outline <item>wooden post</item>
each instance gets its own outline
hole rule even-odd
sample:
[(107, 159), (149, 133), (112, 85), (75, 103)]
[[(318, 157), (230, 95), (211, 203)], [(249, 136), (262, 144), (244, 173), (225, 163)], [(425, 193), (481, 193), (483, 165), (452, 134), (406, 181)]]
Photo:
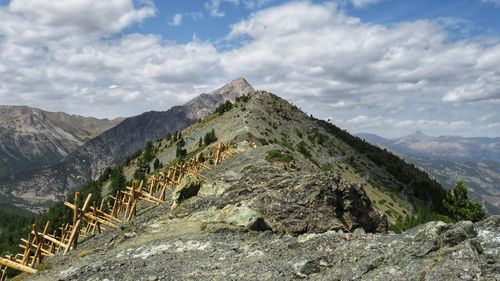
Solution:
[(42, 244), (40, 241), (37, 246), (36, 250), (31, 263), (30, 267), (34, 268), (34, 267), (37, 262), (41, 262), (42, 260), (41, 250)]
[(38, 232), (37, 226), (38, 225), (34, 224), (32, 226), (34, 237), (33, 242), (34, 244), (38, 244), (39, 243)]
[(114, 203), (113, 205), (112, 214), (110, 214), (114, 217), (118, 217), (119, 207), (120, 196), (120, 192), (118, 191), (117, 190), (115, 197)]
[[(79, 207), (80, 192), (75, 192), (74, 199), (74, 204)], [(79, 215), (78, 210), (78, 208), (76, 208), (73, 212), (73, 225), (75, 225)]]
[(222, 150), (222, 143), (220, 143), (217, 148), (215, 163), (215, 165), (218, 165), (220, 163)]
[(31, 238), (31, 234), (28, 234), (28, 241), (25, 249), (23, 253), (22, 264), (27, 266), (29, 262), (29, 259), (31, 250), (32, 242)]
[[(97, 228), (98, 233), (101, 233), (101, 230), (99, 222), (96, 221), (93, 228), (92, 233), (93, 234), (95, 234), (95, 229)], [(95, 202), (94, 200), (93, 207), (93, 215), (97, 217), (97, 207)], [(101, 206), (102, 208), (102, 203)]]

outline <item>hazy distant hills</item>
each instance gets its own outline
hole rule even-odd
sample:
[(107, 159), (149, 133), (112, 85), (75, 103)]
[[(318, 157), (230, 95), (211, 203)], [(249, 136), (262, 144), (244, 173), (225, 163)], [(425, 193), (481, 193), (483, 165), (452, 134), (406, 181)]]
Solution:
[(468, 186), (473, 197), (482, 201), (489, 213), (500, 214), (500, 138), (494, 138), (446, 136), (433, 137), (425, 135), (421, 131), (410, 135), (398, 138), (388, 139), (372, 134), (361, 133), (356, 135), (370, 142), (385, 147), (402, 156), (408, 161), (423, 168), (435, 176), (445, 187), (450, 188), (459, 180), (463, 180)]
[(21, 199), (26, 202), (16, 202), (22, 205), (26, 203), (30, 205), (48, 201), (52, 201), (64, 198), (69, 192), (78, 188), (93, 179), (97, 179), (106, 168), (125, 161), (128, 156), (141, 149), (149, 142), (165, 137), (167, 133), (180, 130), (195, 123), (200, 119), (204, 118), (214, 111), (216, 107), (227, 100), (233, 101), (239, 96), (255, 91), (244, 78), (239, 78), (208, 94), (202, 94), (184, 105), (180, 106), (175, 106), (166, 111), (156, 111), (146, 112), (137, 116), (127, 118), (118, 125), (87, 142), (65, 157), (54, 165), (23, 174), (4, 181), (0, 180), (0, 197), (10, 197), (6, 201)]
[(78, 116), (59, 112), (49, 112), (25, 106), (0, 106), (0, 177), (13, 175), (56, 163), (89, 140), (121, 122), (123, 119), (119, 118), (112, 120)]

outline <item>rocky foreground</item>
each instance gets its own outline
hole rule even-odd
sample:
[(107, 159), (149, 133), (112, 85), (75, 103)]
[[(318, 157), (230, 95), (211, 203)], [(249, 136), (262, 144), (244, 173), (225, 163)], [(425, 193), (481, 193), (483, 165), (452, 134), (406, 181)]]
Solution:
[(500, 274), (499, 256), (500, 246), (500, 217), (496, 216), (476, 224), (465, 222), (450, 225), (440, 222), (431, 222), (400, 234), (367, 234), (360, 231), (349, 233), (330, 231), (320, 234), (307, 234), (296, 237), (277, 235), (269, 231), (261, 232), (222, 231), (207, 233), (199, 233), (196, 225), (165, 229), (161, 218), (154, 224), (139, 223), (128, 225), (124, 230), (110, 233), (85, 246), (65, 257), (57, 257), (51, 261), (54, 268), (31, 277), (26, 280), (289, 280), (303, 278), (313, 280), (499, 280)]
[(122, 225), (120, 229), (95, 236), (67, 255), (49, 259), (41, 272), (25, 280), (291, 280), (298, 279), (321, 280), (500, 280), (500, 216), (495, 216), (475, 224), (466, 221), (453, 224), (430, 222), (400, 234), (388, 233), (371, 233), (387, 229), (387, 220), (373, 210), (362, 189), (327, 174), (278, 173), (278, 169), (268, 167), (256, 170), (252, 168), (242, 174), (227, 173), (212, 183), (200, 185), (193, 179), (187, 179), (172, 195), (172, 202), (155, 208), (147, 208), (133, 221)]

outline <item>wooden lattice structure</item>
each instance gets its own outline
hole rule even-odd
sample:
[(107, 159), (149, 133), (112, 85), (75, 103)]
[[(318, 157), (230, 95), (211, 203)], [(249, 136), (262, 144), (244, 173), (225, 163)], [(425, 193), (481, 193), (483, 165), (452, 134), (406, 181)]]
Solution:
[(109, 198), (110, 211), (106, 211), (104, 198), (99, 205), (92, 199), (92, 194), (88, 194), (85, 200), (81, 202), (80, 192), (75, 192), (73, 203), (65, 201), (64, 205), (73, 211), (72, 223), (62, 225), (49, 234), (50, 222), (46, 222), (42, 231), (40, 232), (37, 225), (33, 223), (31, 231), (26, 238), (21, 238), (19, 246), (22, 250), (22, 254), (14, 254), (0, 257), (0, 281), (6, 281), (8, 268), (29, 274), (33, 274), (37, 272), (36, 266), (42, 262), (44, 258), (52, 256), (60, 252), (64, 254), (77, 247), (79, 237), (87, 237), (101, 232), (106, 229), (117, 229), (119, 224), (130, 220), (137, 215), (137, 208), (139, 201), (157, 205), (165, 203), (167, 192), (178, 186), (185, 175), (190, 174), (202, 179), (208, 179), (202, 174), (202, 170), (212, 170), (211, 166), (219, 164), (224, 159), (235, 155), (239, 152), (228, 144), (219, 143), (213, 152), (204, 157), (199, 154), (192, 158), (177, 164), (149, 177), (147, 182), (133, 183)]

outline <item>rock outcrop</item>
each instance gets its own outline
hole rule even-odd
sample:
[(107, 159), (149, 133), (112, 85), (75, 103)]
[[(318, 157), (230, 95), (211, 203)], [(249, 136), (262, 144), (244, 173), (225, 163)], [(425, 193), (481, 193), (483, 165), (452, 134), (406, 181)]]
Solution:
[[(361, 185), (347, 182), (332, 174), (318, 173), (283, 173), (283, 170), (270, 166), (266, 166), (262, 168), (249, 168), (245, 173), (235, 180), (234, 175), (230, 174), (233, 179), (227, 182), (226, 191), (219, 195), (209, 195), (209, 192), (204, 192), (205, 186), (199, 187), (195, 184), (189, 184), (189, 188), (182, 188), (176, 195), (174, 214), (178, 214), (182, 217), (192, 213), (194, 218), (201, 218), (204, 223), (221, 223), (221, 221), (211, 219), (218, 216), (227, 217), (228, 212), (237, 217), (241, 216), (251, 218), (242, 224), (240, 220), (232, 225), (250, 227), (258, 219), (275, 233), (283, 234), (298, 235), (305, 233), (319, 233), (331, 230), (353, 231), (359, 227), (366, 232), (384, 232), (388, 230), (387, 218), (374, 210)], [(194, 188), (197, 196), (199, 191), (207, 196), (201, 195), (188, 200), (177, 206), (180, 197), (187, 198), (182, 194), (189, 194), (192, 198)], [(209, 182), (205, 184), (210, 188), (213, 183)], [(227, 223), (227, 218), (221, 220)]]

